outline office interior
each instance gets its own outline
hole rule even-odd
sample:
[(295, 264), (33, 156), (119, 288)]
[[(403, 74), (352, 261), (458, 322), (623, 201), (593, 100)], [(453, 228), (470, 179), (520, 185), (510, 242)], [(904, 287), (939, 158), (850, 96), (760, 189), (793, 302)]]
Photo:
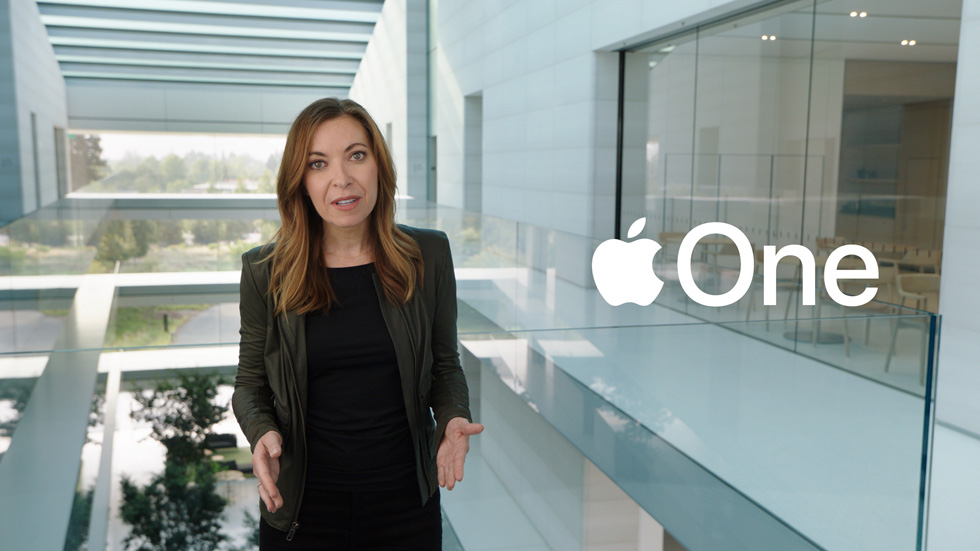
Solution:
[[(13, 549), (125, 549), (134, 525), (123, 517), (123, 480), (146, 485), (165, 470), (165, 450), (141, 412), (140, 394), (202, 375), (214, 376), (213, 403), (227, 406), (238, 356), (240, 254), (270, 239), (279, 222), (273, 186), (289, 123), (304, 106), (321, 96), (351, 97), (369, 109), (392, 150), (399, 181), (398, 222), (448, 232), (457, 274), (459, 348), (475, 416), (488, 430), (473, 440), (463, 483), (443, 495), (444, 549), (488, 550), (980, 549), (980, 418), (975, 241), (980, 239), (978, 169), (980, 64), (973, 54), (980, 36), (980, 0), (649, 1), (645, 0), (280, 0), (0, 0), (0, 470), (0, 540)], [(258, 504), (246, 443), (230, 411), (210, 427), (206, 458), (224, 507), (214, 524), (223, 548), (248, 548)], [(592, 275), (593, 252), (608, 239), (652, 239), (661, 246), (652, 267), (665, 286), (653, 304), (609, 306)], [(877, 277), (841, 280), (839, 290), (852, 296), (875, 287), (875, 299), (857, 308), (838, 305), (824, 276), (829, 254), (843, 245), (863, 245), (876, 257)], [(813, 256), (814, 303), (806, 305), (806, 264), (785, 259), (770, 274), (776, 304), (764, 305), (765, 246), (803, 245)], [(706, 307), (690, 299), (677, 272), (683, 263), (704, 292), (724, 294), (744, 276), (752, 280), (745, 295), (729, 306)], [(679, 247), (690, 230), (709, 221), (731, 224), (751, 242), (748, 256), (724, 235), (702, 239), (686, 259)]]

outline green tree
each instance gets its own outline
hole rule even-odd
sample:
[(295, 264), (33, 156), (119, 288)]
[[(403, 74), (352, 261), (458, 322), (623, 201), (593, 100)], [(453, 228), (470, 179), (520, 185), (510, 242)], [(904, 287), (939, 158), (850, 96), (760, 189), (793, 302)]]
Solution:
[(156, 223), (156, 236), (158, 244), (162, 246), (180, 244), (184, 244), (183, 229), (181, 221), (177, 220), (158, 220)]
[(130, 221), (131, 230), (134, 240), (133, 257), (141, 257), (145, 256), (149, 249), (150, 244), (155, 240), (155, 227), (153, 223), (147, 220), (134, 220)]
[(226, 502), (215, 491), (215, 477), (216, 465), (207, 460), (204, 454), (204, 439), (210, 428), (224, 416), (229, 406), (214, 403), (221, 375), (193, 374), (179, 374), (177, 384), (161, 380), (153, 390), (137, 390), (133, 397), (140, 407), (131, 413), (131, 418), (151, 423), (151, 436), (167, 448), (165, 470), (142, 487), (127, 478), (122, 479), (122, 499), (119, 517), (132, 527), (124, 542), (126, 548), (141, 551), (215, 551), (227, 539), (220, 531), (220, 518)]
[(259, 222), (260, 238), (260, 242), (265, 243), (271, 240), (275, 233), (277, 232), (281, 225), (279, 221), (267, 220), (262, 220)]
[(191, 163), (188, 178), (193, 185), (205, 183), (214, 183), (214, 172), (212, 164), (206, 157), (194, 155), (195, 160)]
[(216, 551), (227, 538), (220, 531), (220, 519), (226, 503), (224, 499), (216, 493), (214, 471), (210, 462), (200, 463), (189, 469), (168, 460), (164, 473), (153, 478), (146, 486), (140, 487), (127, 478), (122, 479), (122, 502), (120, 508), (120, 518), (132, 527), (124, 542), (125, 548), (139, 551)]
[(76, 491), (70, 517), (68, 529), (65, 542), (64, 551), (84, 551), (88, 549), (87, 541), (94, 491), (94, 486), (83, 492)]
[(136, 176), (132, 184), (133, 190), (144, 192), (161, 192), (165, 190), (161, 169), (161, 163), (155, 157), (151, 156), (142, 159), (140, 163), (136, 168)]
[(270, 170), (264, 170), (260, 176), (257, 191), (260, 193), (275, 193), (275, 187), (273, 183), (272, 174)]
[(94, 259), (108, 266), (118, 261), (123, 261), (133, 257), (136, 247), (131, 225), (126, 220), (111, 220), (106, 224), (106, 228), (99, 242), (96, 254)]
[(222, 153), (220, 159), (215, 162), (216, 166), (217, 180), (222, 181), (229, 179), (229, 168), (227, 164), (227, 159), (224, 153)]
[(225, 241), (233, 241), (241, 238), (255, 230), (255, 221), (244, 219), (231, 219), (222, 221), (221, 236)]
[(170, 154), (164, 158), (160, 166), (161, 177), (164, 184), (169, 184), (176, 181), (186, 179), (186, 168), (183, 160), (174, 154)]
[(107, 224), (98, 245), (97, 251), (94, 259), (107, 267), (111, 266), (117, 261), (122, 261), (132, 258), (137, 258), (145, 256), (155, 238), (155, 229), (152, 222), (145, 220), (110, 220)]
[(270, 155), (265, 164), (266, 169), (273, 173), (277, 172), (282, 158), (282, 152)]
[(14, 415), (6, 415), (0, 422), (0, 437), (7, 437), (12, 436), (19, 422), (20, 417), (25, 409), (36, 379), (30, 379), (25, 382), (6, 382), (0, 386), (0, 404), (7, 402), (5, 409), (12, 410)]
[(76, 190), (90, 183), (101, 180), (107, 173), (107, 163), (102, 157), (101, 138), (97, 135), (74, 135), (69, 135), (71, 184), (72, 190)]
[(133, 397), (141, 407), (130, 413), (133, 419), (151, 423), (151, 437), (163, 444), (167, 450), (167, 461), (179, 465), (194, 465), (204, 460), (204, 440), (212, 425), (220, 421), (227, 411), (229, 406), (214, 403), (221, 375), (193, 374), (189, 375), (181, 373), (176, 384), (161, 380), (153, 390), (138, 390)]
[(194, 236), (194, 243), (207, 244), (215, 243), (220, 240), (222, 229), (220, 220), (204, 219), (206, 220), (197, 220), (191, 223), (191, 231)]
[(183, 192), (192, 188), (192, 184), (189, 180), (185, 179), (179, 179), (177, 180), (171, 181), (165, 184), (165, 191), (169, 193), (178, 193)]

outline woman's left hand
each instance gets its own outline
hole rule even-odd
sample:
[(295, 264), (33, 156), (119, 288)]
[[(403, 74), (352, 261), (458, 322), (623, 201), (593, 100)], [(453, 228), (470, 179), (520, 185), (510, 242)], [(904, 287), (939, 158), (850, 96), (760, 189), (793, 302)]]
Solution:
[(437, 453), (438, 477), (439, 485), (451, 491), (457, 482), (462, 481), (465, 457), (469, 449), (468, 437), (472, 435), (476, 435), (484, 431), (484, 425), (477, 423), (471, 423), (464, 418), (458, 417), (450, 420), (447, 424), (445, 432)]

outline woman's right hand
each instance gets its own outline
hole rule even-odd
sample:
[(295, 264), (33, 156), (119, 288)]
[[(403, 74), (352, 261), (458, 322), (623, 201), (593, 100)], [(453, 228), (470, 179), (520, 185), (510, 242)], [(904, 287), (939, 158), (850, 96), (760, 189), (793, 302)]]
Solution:
[(276, 485), (279, 474), (279, 458), (282, 452), (282, 437), (278, 431), (267, 431), (259, 440), (255, 446), (252, 457), (253, 472), (259, 481), (258, 492), (268, 510), (274, 513), (283, 505), (283, 499)]

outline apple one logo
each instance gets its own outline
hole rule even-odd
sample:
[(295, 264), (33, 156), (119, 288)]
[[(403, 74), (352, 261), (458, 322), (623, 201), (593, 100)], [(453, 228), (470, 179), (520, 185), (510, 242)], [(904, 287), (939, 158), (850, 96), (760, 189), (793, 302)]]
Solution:
[[(690, 299), (703, 306), (718, 307), (730, 305), (741, 299), (751, 287), (756, 269), (756, 256), (751, 243), (743, 232), (733, 225), (720, 222), (708, 222), (695, 227), (685, 235), (679, 246), (677, 262), (677, 274), (680, 285)], [(664, 284), (653, 271), (653, 259), (662, 246), (652, 239), (641, 239), (630, 242), (610, 238), (601, 243), (594, 252), (592, 260), (593, 278), (603, 299), (612, 306), (618, 306), (628, 302), (643, 306), (651, 304), (661, 292)], [(838, 247), (822, 260), (824, 288), (834, 302), (847, 307), (861, 306), (873, 300), (878, 287), (868, 287), (855, 297), (840, 291), (839, 280), (878, 279), (878, 262), (871, 251), (860, 245), (848, 244)], [(736, 245), (740, 261), (738, 278), (733, 288), (719, 295), (708, 294), (699, 288), (693, 276), (692, 259), (696, 245), (705, 237), (714, 234), (726, 236)], [(764, 306), (776, 305), (776, 265), (785, 257), (796, 257), (801, 264), (801, 297), (803, 306), (814, 306), (816, 272), (814, 255), (805, 246), (793, 244), (778, 249), (770, 244), (763, 247), (763, 274)], [(864, 263), (864, 269), (841, 269), (840, 262), (847, 256), (856, 256)], [(633, 239), (645, 228), (646, 217), (635, 220), (628, 230), (627, 239)]]
[[(601, 243), (594, 253), (592, 260), (592, 273), (598, 289), (604, 300), (612, 306), (616, 306), (629, 302), (644, 306), (651, 304), (658, 296), (664, 284), (653, 271), (653, 259), (662, 246), (652, 239), (641, 239), (630, 242), (614, 239), (610, 239)], [(646, 221), (645, 217), (635, 221), (628, 230), (627, 238), (631, 239), (639, 234), (644, 228)]]

